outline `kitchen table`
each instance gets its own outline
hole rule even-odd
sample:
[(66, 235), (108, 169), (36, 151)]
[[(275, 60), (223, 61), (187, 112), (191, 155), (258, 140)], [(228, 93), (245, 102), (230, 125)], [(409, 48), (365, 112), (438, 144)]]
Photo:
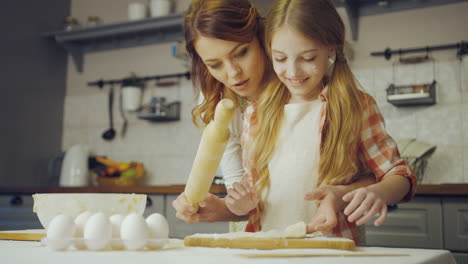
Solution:
[(349, 264), (449, 264), (456, 263), (451, 253), (446, 250), (435, 250), (400, 248), (364, 247), (359, 247), (356, 252), (369, 253), (402, 254), (410, 254), (406, 256), (378, 257), (373, 256), (359, 257), (344, 257), (340, 256), (334, 257), (305, 257), (283, 258), (245, 258), (238, 255), (243, 254), (327, 254), (351, 253), (349, 251), (322, 249), (300, 249), (256, 250), (228, 249), (217, 248), (183, 247), (183, 240), (172, 239), (164, 249), (151, 251), (82, 251), (75, 250), (59, 251), (52, 251), (39, 242), (15, 241), (0, 240), (0, 249), (1, 263), (14, 264), (18, 263), (51, 264), (55, 263), (60, 264), (87, 264), (98, 263), (121, 264), (152, 263), (161, 264), (165, 263), (202, 264), (224, 264), (253, 263), (257, 264), (266, 263), (270, 264), (281, 263), (296, 264), (294, 263)]

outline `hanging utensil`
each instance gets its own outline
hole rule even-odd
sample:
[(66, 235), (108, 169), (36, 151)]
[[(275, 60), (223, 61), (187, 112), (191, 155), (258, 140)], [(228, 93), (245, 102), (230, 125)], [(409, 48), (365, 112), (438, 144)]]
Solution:
[(127, 119), (125, 115), (125, 112), (123, 108), (123, 100), (122, 91), (121, 89), (119, 96), (119, 110), (121, 117), (123, 120), (123, 122), (121, 130), (121, 137), (123, 138), (125, 136), (127, 128), (127, 123), (128, 123)]
[(109, 141), (114, 139), (116, 132), (114, 128), (113, 127), (113, 107), (114, 89), (113, 84), (111, 84), (108, 97), (108, 110), (109, 116), (110, 128), (107, 130), (102, 134), (102, 138)]

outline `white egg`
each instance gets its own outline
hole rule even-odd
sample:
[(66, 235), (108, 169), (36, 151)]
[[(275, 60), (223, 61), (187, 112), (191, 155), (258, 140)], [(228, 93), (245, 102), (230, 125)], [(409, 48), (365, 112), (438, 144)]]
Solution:
[(75, 225), (72, 217), (67, 215), (60, 214), (56, 216), (52, 219), (48, 225), (47, 232), (47, 246), (53, 250), (63, 250), (67, 248), (70, 244), (72, 240), (75, 229)]
[(148, 233), (148, 228), (145, 219), (141, 216), (133, 213), (126, 216), (121, 225), (120, 232), (122, 241), (127, 249), (132, 250), (138, 250), (143, 248), (146, 244), (147, 240), (149, 237)]
[(105, 248), (109, 243), (111, 239), (112, 233), (112, 228), (109, 219), (104, 213), (101, 212), (91, 215), (85, 225), (84, 232), (84, 242), (88, 249), (95, 250), (100, 250)]
[(74, 246), (78, 249), (85, 249), (85, 245), (83, 241), (83, 235), (84, 227), (87, 221), (92, 214), (90, 211), (85, 211), (77, 216), (74, 221), (76, 227), (74, 235), (75, 239), (75, 241)]
[(169, 232), (169, 226), (167, 221), (163, 215), (157, 213), (153, 213), (155, 214), (152, 214), (146, 218), (146, 222), (148, 226), (150, 233), (150, 238), (159, 238), (163, 239), (168, 238)]
[(147, 223), (150, 235), (150, 239), (148, 242), (147, 246), (152, 249), (157, 249), (161, 248), (164, 244), (164, 240), (168, 238), (169, 232), (169, 226), (167, 221), (163, 215), (157, 213), (153, 213), (155, 214), (152, 214), (146, 218), (146, 223)]
[(123, 249), (124, 246), (123, 245), (122, 241), (120, 239), (120, 230), (121, 224), (125, 217), (124, 215), (120, 214), (114, 214), (109, 218), (112, 228), (112, 239), (111, 244), (112, 248), (117, 249)]

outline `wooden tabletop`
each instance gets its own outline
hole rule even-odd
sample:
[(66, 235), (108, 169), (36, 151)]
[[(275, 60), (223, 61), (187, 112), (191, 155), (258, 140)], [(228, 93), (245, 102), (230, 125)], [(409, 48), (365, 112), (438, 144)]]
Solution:
[[(159, 185), (157, 186), (144, 186), (122, 187), (105, 187), (101, 186), (77, 187), (26, 187), (20, 188), (0, 187), (0, 194), (20, 194), (43, 193), (131, 193), (154, 194), (179, 194), (184, 191), (185, 185)], [(417, 187), (416, 195), (455, 195), (468, 196), (468, 184), (420, 184)], [(211, 187), (210, 192), (216, 194), (223, 194), (227, 192), (224, 185), (216, 184)]]

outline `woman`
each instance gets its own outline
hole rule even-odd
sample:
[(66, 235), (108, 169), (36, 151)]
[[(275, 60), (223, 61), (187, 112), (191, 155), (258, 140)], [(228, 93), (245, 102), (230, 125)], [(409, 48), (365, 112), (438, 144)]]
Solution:
[[(414, 193), (416, 180), (407, 163), (400, 157), (395, 142), (385, 131), (383, 119), (373, 98), (359, 88), (344, 56), (344, 25), (332, 3), (327, 0), (276, 0), (270, 10), (266, 20), (266, 47), (279, 80), (273, 80), (262, 93), (257, 103), (250, 106), (253, 110), (247, 111), (256, 114), (244, 127), (244, 133), (254, 133), (243, 147), (248, 149), (252, 167), (246, 169), (247, 173), (244, 178), (252, 185), (257, 185), (256, 192), (262, 194), (261, 199), (249, 199), (242, 195), (226, 198), (232, 211), (239, 215), (250, 214), (248, 230), (255, 231), (282, 228), (301, 220), (310, 223), (309, 227), (313, 230), (322, 225), (326, 226), (325, 230), (335, 225), (332, 231), (334, 235), (347, 237), (359, 242), (355, 226), (365, 223), (376, 214), (382, 215), (375, 221), (375, 225), (380, 225), (386, 217), (387, 205), (410, 199)], [(308, 205), (303, 199), (318, 199), (326, 190), (351, 203), (345, 208), (334, 198), (316, 208)], [(379, 183), (352, 191), (342, 189), (356, 181), (360, 175), (373, 173)], [(310, 193), (310, 184), (318, 187)]]
[[(203, 98), (202, 103), (193, 110), (193, 120), (196, 125), (200, 121), (206, 126), (213, 118), (216, 105), (223, 98), (231, 98), (238, 106), (231, 128), (231, 137), (227, 145), (221, 164), (222, 169), (227, 188), (231, 188), (234, 183), (240, 180), (244, 172), (241, 159), (240, 133), (243, 113), (248, 100), (253, 101), (257, 99), (259, 94), (272, 75), (272, 68), (263, 47), (264, 27), (263, 21), (257, 9), (248, 0), (193, 0), (186, 14), (184, 20), (186, 47), (192, 58), (193, 86), (199, 88)], [(229, 211), (223, 200), (213, 195), (208, 195), (198, 212), (194, 212), (192, 207), (186, 203), (182, 194), (174, 201), (173, 205), (177, 211), (177, 217), (189, 223), (201, 221), (220, 221), (239, 220), (240, 218)]]

